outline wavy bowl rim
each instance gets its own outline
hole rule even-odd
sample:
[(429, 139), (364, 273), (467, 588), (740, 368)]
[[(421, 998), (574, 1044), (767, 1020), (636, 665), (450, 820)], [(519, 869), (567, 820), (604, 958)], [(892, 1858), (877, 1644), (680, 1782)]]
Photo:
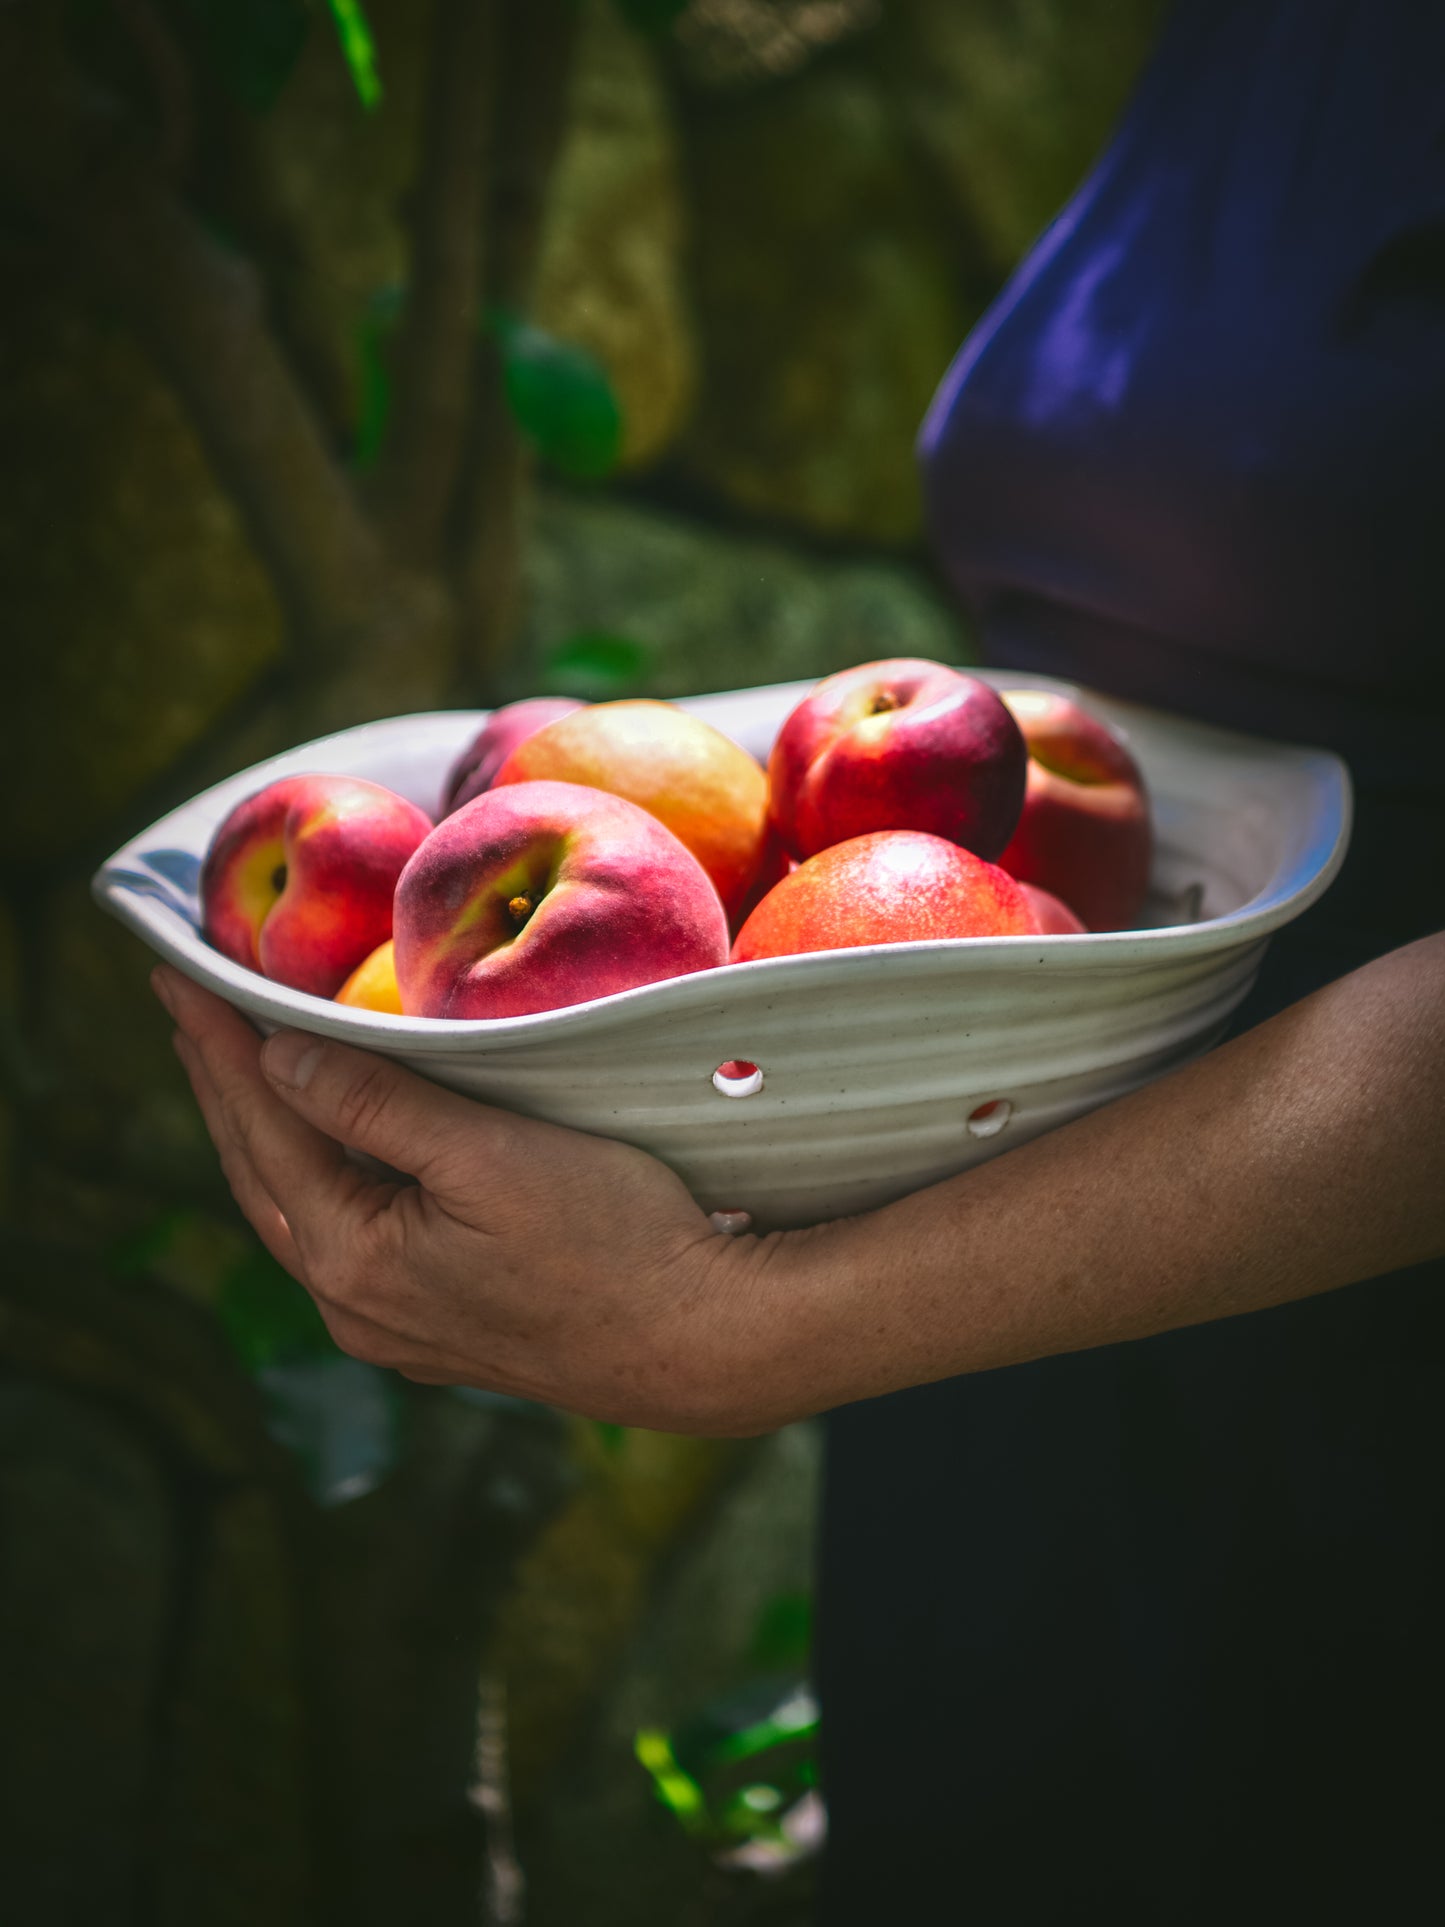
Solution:
[[(1035, 968), (1076, 973), (1149, 967), (1241, 948), (1267, 938), (1318, 900), (1343, 865), (1353, 818), (1349, 769), (1333, 751), (1313, 746), (1282, 744), (1107, 698), (1074, 684), (1021, 672), (989, 671), (985, 678), (1000, 687), (1045, 687), (1103, 702), (1107, 707), (1187, 730), (1198, 741), (1212, 738), (1322, 779), (1330, 810), (1321, 825), (1330, 842), (1320, 862), (1287, 891), (1275, 879), (1237, 909), (1197, 922), (1124, 931), (1015, 937), (957, 938), (863, 946), (727, 964), (546, 1011), (500, 1019), (428, 1019), (357, 1010), (268, 980), (214, 951), (176, 910), (157, 897), (139, 895), (121, 879), (143, 860), (140, 850), (208, 801), (301, 756), (378, 728), (486, 715), (488, 711), (427, 711), (377, 719), (319, 737), (262, 760), (198, 792), (128, 840), (95, 871), (90, 888), (98, 904), (189, 977), (263, 1020), (356, 1044), (421, 1055), (502, 1049), (633, 1019), (640, 1005), (669, 1016), (736, 998), (749, 985), (770, 998), (817, 986), (818, 977), (855, 975), (868, 968), (878, 977), (972, 976), (993, 969), (1016, 969), (1024, 945)], [(681, 700), (699, 704), (785, 693), (814, 686), (789, 682)]]

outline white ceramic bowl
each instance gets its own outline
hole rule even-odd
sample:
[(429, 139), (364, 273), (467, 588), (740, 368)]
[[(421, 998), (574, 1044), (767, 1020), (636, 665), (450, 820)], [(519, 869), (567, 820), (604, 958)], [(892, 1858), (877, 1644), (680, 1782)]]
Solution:
[[(760, 1227), (800, 1225), (872, 1207), (965, 1168), (1155, 1078), (1214, 1043), (1255, 978), (1268, 936), (1320, 896), (1343, 860), (1351, 814), (1348, 774), (1335, 755), (1233, 735), (1086, 693), (1087, 702), (1124, 730), (1152, 788), (1157, 833), (1149, 927), (1130, 932), (889, 945), (728, 966), (552, 1012), (491, 1022), (411, 1019), (346, 1009), (262, 978), (220, 956), (199, 936), (196, 879), (213, 830), (236, 803), (273, 778), (310, 771), (364, 775), (435, 811), (448, 767), (486, 712), (431, 713), (376, 722), (308, 743), (206, 790), (122, 848), (94, 878), (97, 899), (177, 967), (248, 1013), (262, 1029), (293, 1025), (391, 1055), (439, 1083), (514, 1110), (638, 1144), (669, 1162), (707, 1209), (747, 1209)], [(781, 721), (812, 685), (800, 683), (688, 699), (683, 703), (763, 758)], [(714, 1071), (731, 1059), (760, 1068), (737, 1096), (714, 1083)], [(1070, 688), (1047, 678), (991, 673), (996, 686)]]

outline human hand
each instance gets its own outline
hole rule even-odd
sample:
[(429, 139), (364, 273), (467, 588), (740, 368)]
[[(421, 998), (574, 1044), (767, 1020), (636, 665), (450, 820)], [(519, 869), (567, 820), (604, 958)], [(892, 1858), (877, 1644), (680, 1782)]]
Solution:
[[(772, 1370), (785, 1348), (776, 1322), (787, 1304), (776, 1264), (783, 1239), (721, 1236), (671, 1171), (633, 1147), (510, 1114), (442, 1090), (384, 1058), (302, 1033), (282, 1032), (263, 1043), (236, 1010), (164, 966), (152, 976), (156, 992), (179, 1027), (174, 1041), (239, 1206), (273, 1256), (313, 1295), (335, 1341), (348, 1353), (421, 1382), (491, 1388), (616, 1423), (717, 1436), (764, 1431), (813, 1409)], [(344, 1154), (346, 1144), (418, 1179), (415, 1185), (373, 1178)]]

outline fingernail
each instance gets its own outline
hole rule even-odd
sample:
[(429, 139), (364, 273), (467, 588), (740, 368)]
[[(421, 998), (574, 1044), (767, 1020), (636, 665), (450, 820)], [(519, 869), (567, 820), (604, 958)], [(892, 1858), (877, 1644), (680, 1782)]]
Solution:
[(168, 974), (162, 966), (157, 966), (151, 973), (150, 982), (153, 992), (169, 1014), (175, 1015), (175, 997), (169, 981)]
[(303, 1089), (309, 1084), (321, 1060), (324, 1047), (313, 1038), (302, 1033), (283, 1031), (272, 1036), (263, 1047), (261, 1061), (265, 1073), (274, 1082), (295, 1089)]

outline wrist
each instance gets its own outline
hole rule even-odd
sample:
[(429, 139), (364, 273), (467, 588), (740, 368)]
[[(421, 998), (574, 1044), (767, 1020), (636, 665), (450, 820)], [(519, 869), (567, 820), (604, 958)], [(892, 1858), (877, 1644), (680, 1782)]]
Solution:
[(708, 1408), (696, 1430), (743, 1437), (771, 1430), (895, 1387), (866, 1316), (867, 1297), (860, 1291), (866, 1220), (854, 1219), (804, 1229), (718, 1240), (701, 1289), (718, 1321), (716, 1344), (722, 1368), (705, 1392)]

